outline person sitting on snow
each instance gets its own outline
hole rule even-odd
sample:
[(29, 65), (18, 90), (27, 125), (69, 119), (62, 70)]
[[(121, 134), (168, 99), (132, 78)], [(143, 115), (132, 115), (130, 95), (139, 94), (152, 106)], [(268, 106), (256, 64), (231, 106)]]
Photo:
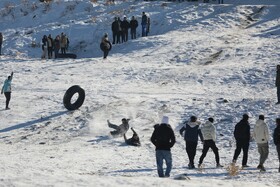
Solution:
[(138, 135), (132, 127), (131, 129), (133, 132), (133, 136), (131, 138), (127, 139), (126, 134), (124, 134), (124, 139), (126, 144), (129, 145), (135, 146), (139, 146), (141, 145), (140, 140)]
[(123, 118), (122, 120), (122, 124), (120, 125), (116, 125), (109, 122), (109, 120), (107, 120), (108, 124), (109, 127), (115, 129), (114, 131), (110, 131), (110, 133), (113, 137), (122, 136), (128, 131), (129, 127), (128, 121), (131, 119), (129, 119)]

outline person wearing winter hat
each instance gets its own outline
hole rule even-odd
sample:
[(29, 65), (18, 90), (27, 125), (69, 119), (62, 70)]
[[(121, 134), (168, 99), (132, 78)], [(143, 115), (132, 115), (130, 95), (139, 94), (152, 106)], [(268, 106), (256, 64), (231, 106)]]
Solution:
[(110, 42), (108, 37), (108, 33), (105, 33), (101, 40), (100, 47), (100, 48), (103, 52), (103, 59), (106, 59), (108, 55), (110, 50), (111, 50), (112, 46), (111, 42)]
[(269, 151), (269, 147), (268, 143), (269, 139), (269, 130), (267, 125), (264, 121), (264, 115), (259, 115), (259, 119), (257, 120), (253, 130), (253, 137), (256, 141), (258, 147), (258, 151), (260, 155), (259, 163), (260, 164), (256, 167), (262, 171), (266, 171), (263, 165), (266, 160), (268, 157)]
[(273, 138), (274, 144), (276, 145), (276, 149), (278, 154), (279, 166), (278, 172), (280, 172), (280, 118), (277, 118), (276, 121), (276, 128), (274, 129)]
[[(172, 158), (171, 149), (174, 145), (176, 141), (174, 132), (172, 128), (169, 124), (169, 119), (167, 116), (163, 116), (162, 119), (161, 124), (158, 124), (154, 126), (154, 130), (151, 137), (151, 142), (155, 145), (156, 149), (156, 159), (158, 176), (161, 177), (169, 177), (172, 167)], [(164, 159), (167, 166), (165, 171), (164, 173), (163, 167), (163, 163)]]
[(202, 167), (201, 166), (203, 162), (203, 158), (204, 159), (210, 147), (212, 149), (215, 155), (216, 163), (216, 167), (219, 168), (223, 167), (220, 163), (220, 159), (218, 149), (215, 143), (216, 141), (216, 129), (214, 125), (213, 126), (214, 119), (212, 118), (208, 118), (208, 121), (201, 127), (201, 131), (203, 136), (204, 141), (203, 144), (203, 148), (201, 158), (200, 156), (198, 167)]
[(243, 154), (242, 165), (243, 168), (248, 167), (249, 167), (247, 164), (249, 147), (250, 139), (251, 138), (250, 133), (250, 126), (248, 121), (249, 117), (247, 114), (243, 114), (243, 116), (242, 120), (235, 125), (234, 134), (234, 135), (236, 142), (236, 148), (234, 154), (232, 163), (235, 164), (237, 159), (241, 152), (241, 150), (243, 150)]
[(195, 158), (198, 141), (198, 135), (203, 143), (203, 137), (201, 132), (200, 125), (201, 123), (198, 121), (196, 116), (191, 116), (190, 121), (185, 124), (180, 130), (180, 133), (182, 137), (184, 132), (184, 138), (186, 145), (186, 151), (189, 159), (189, 163), (188, 165), (189, 169), (193, 169), (195, 168), (194, 163), (194, 158)]

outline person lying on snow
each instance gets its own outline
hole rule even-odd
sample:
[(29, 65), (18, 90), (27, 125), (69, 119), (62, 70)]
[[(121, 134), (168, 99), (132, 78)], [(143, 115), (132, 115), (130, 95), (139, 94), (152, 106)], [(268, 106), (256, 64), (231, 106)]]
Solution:
[(131, 138), (127, 139), (126, 134), (124, 134), (124, 139), (126, 144), (129, 145), (135, 146), (139, 146), (141, 145), (140, 140), (138, 135), (132, 127), (131, 129), (133, 132), (133, 136)]
[(123, 118), (122, 120), (122, 124), (120, 125), (116, 125), (109, 122), (109, 120), (107, 120), (108, 124), (109, 127), (114, 129), (114, 131), (110, 131), (110, 133), (113, 137), (122, 136), (128, 131), (129, 127), (128, 121), (131, 119), (129, 119)]

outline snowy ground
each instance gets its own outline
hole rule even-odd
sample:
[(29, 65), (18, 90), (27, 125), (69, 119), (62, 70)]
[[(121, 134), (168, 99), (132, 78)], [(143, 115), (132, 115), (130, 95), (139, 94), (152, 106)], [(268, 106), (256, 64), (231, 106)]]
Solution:
[[(93, 4), (82, 1), (61, 0), (52, 4), (46, 11), (46, 5), (36, 3), (37, 8), (33, 10), (30, 1), (8, 0), (0, 2), (1, 30), (4, 36), (3, 54), (0, 58), (1, 82), (14, 70), (13, 91), (10, 106), (12, 110), (4, 110), (5, 96), (0, 97), (3, 108), (0, 112), (0, 174), (0, 186), (173, 186), (192, 186), (196, 187), (219, 186), (227, 186), (234, 187), (247, 185), (259, 187), (280, 185), (278, 169), (279, 164), (274, 145), (270, 140), (270, 155), (265, 165), (267, 172), (261, 173), (255, 168), (258, 164), (258, 155), (255, 141), (251, 143), (248, 163), (251, 167), (240, 171), (239, 175), (230, 178), (226, 169), (231, 161), (235, 147), (233, 136), (234, 125), (241, 119), (243, 113), (249, 113), (252, 128), (259, 114), (264, 114), (271, 131), (275, 128), (275, 118), (279, 116), (279, 106), (276, 105), (275, 71), (280, 59), (280, 17), (278, 0), (224, 0), (226, 4), (219, 5), (214, 2), (207, 4), (199, 2), (167, 2), (117, 1), (116, 5)], [(204, 162), (204, 170), (187, 170), (188, 161), (183, 138), (179, 135), (178, 130), (184, 121), (188, 120), (191, 115), (196, 115), (202, 123), (210, 116), (215, 117), (218, 133), (217, 145), (220, 149), (221, 163), (225, 165), (225, 169), (215, 169), (214, 152), (209, 152)], [(99, 44), (102, 34), (107, 32), (111, 35), (110, 26), (114, 16), (137, 16), (139, 22), (142, 11), (147, 11), (152, 21), (150, 36), (114, 46), (107, 60), (102, 59)], [(177, 142), (172, 150), (174, 166), (170, 178), (161, 179), (157, 178), (154, 147), (149, 140), (152, 133), (154, 124), (160, 122), (162, 115), (168, 115), (172, 126), (176, 134)], [(78, 60), (41, 60), (40, 39), (45, 34), (59, 34), (64, 31), (70, 38), (70, 50), (78, 55)], [(142, 147), (130, 147), (125, 145), (122, 138), (113, 138), (109, 136), (106, 120), (119, 124), (122, 117), (131, 118), (130, 124), (140, 135)], [(79, 110), (70, 112), (63, 107), (62, 100), (65, 92), (71, 85), (79, 85), (86, 91), (86, 99), (84, 104)], [(190, 180), (172, 180), (181, 174), (187, 174)], [(202, 145), (199, 143), (196, 162), (201, 154)], [(13, 5), (10, 13), (7, 9), (7, 2)], [(32, 42), (39, 46), (31, 47)], [(240, 155), (238, 164), (242, 164)], [(129, 130), (128, 137), (133, 134)]]

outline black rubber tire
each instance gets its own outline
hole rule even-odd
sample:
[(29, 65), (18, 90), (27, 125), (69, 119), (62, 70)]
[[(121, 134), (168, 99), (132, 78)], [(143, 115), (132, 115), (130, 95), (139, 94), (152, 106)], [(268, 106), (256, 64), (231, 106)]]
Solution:
[[(75, 110), (81, 107), (85, 99), (85, 92), (80, 86), (76, 85), (72, 86), (71, 86), (66, 92), (63, 99), (63, 103), (66, 109), (71, 110)], [(79, 95), (77, 100), (73, 103), (71, 103), (71, 100), (74, 94), (75, 94), (78, 93)]]

